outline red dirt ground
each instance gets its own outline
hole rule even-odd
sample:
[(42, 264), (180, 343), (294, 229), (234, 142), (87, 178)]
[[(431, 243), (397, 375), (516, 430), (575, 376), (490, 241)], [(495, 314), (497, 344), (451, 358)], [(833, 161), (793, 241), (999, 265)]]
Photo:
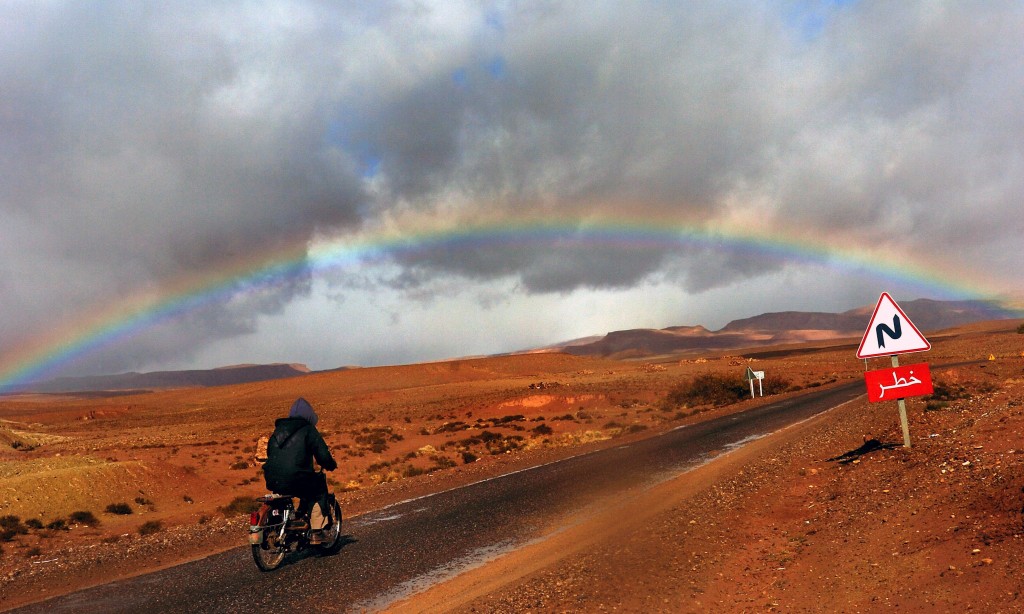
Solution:
[[(325, 373), (274, 382), (121, 396), (29, 396), (0, 398), (0, 516), (16, 516), (24, 532), (1, 542), (0, 600), (10, 606), (243, 544), (244, 515), (229, 504), (264, 492), (252, 458), (253, 444), (299, 395), (309, 399), (321, 414), (321, 428), (341, 465), (335, 485), (350, 516), (394, 501), (652, 433), (774, 399), (746, 400), (724, 408), (671, 406), (665, 395), (674, 386), (706, 372), (740, 377), (748, 364), (800, 389), (863, 377), (852, 346), (803, 352), (798, 347), (752, 362), (736, 357), (644, 362), (616, 362), (546, 354)], [(913, 447), (875, 450), (844, 464), (826, 460), (857, 448), (870, 439), (901, 444), (895, 404), (855, 402), (753, 444), (648, 493), (631, 506), (596, 509), (571, 529), (447, 582), (401, 605), (414, 611), (710, 611), (875, 611), (889, 605), (916, 612), (984, 607), (988, 611), (1019, 611), (1024, 463), (1024, 338), (1015, 331), (1020, 322), (996, 322), (929, 336), (933, 351), (904, 358), (930, 362), (941, 395), (908, 400)], [(100, 523), (92, 527), (67, 521), (73, 512), (91, 511)], [(130, 516), (106, 513), (106, 505), (124, 502), (134, 509)], [(485, 431), (499, 435), (491, 445), (470, 441)], [(933, 366), (969, 360), (979, 362), (949, 370)], [(160, 521), (153, 534), (140, 535), (142, 525)], [(63, 519), (71, 530), (44, 527)], [(24, 527), (31, 519), (44, 528)]]

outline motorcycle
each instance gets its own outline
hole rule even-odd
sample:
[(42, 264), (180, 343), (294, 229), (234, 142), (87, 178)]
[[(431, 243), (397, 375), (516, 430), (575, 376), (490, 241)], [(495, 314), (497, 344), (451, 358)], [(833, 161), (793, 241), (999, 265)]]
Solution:
[(269, 494), (255, 499), (262, 504), (259, 509), (250, 514), (249, 539), (253, 558), (258, 568), (263, 572), (271, 571), (279, 567), (288, 553), (314, 547), (322, 554), (331, 554), (338, 551), (343, 544), (341, 531), (342, 519), (341, 509), (333, 493), (327, 494), (328, 508), (324, 513), (327, 523), (322, 531), (320, 542), (312, 545), (309, 519), (303, 514), (299, 514), (296, 503), (298, 498), (287, 495)]

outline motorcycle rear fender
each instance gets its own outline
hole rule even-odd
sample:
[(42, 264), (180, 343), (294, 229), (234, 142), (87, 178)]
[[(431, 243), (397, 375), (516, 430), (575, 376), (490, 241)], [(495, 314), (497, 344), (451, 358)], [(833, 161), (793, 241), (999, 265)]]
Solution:
[(249, 541), (251, 545), (258, 545), (262, 544), (264, 532), (262, 528), (250, 528)]

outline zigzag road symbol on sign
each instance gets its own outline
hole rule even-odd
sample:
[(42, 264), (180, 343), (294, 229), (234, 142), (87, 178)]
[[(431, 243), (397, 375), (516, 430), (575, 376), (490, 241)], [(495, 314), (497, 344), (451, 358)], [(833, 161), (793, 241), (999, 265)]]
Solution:
[(884, 336), (887, 335), (894, 340), (899, 339), (902, 335), (901, 322), (898, 315), (893, 315), (893, 328), (889, 328), (885, 323), (880, 323), (876, 326), (877, 342), (879, 348), (885, 348), (885, 343)]

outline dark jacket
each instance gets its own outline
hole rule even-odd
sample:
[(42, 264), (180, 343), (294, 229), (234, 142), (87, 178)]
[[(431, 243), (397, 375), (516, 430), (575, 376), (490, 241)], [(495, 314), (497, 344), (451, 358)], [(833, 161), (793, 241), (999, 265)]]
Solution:
[(316, 428), (317, 416), (308, 402), (300, 398), (293, 405), (288, 418), (276, 419), (274, 432), (270, 437), (267, 449), (267, 461), (264, 465), (264, 472), (267, 483), (272, 489), (294, 482), (305, 474), (315, 474), (312, 462), (314, 458), (327, 472), (336, 469), (337, 465), (321, 435)]

